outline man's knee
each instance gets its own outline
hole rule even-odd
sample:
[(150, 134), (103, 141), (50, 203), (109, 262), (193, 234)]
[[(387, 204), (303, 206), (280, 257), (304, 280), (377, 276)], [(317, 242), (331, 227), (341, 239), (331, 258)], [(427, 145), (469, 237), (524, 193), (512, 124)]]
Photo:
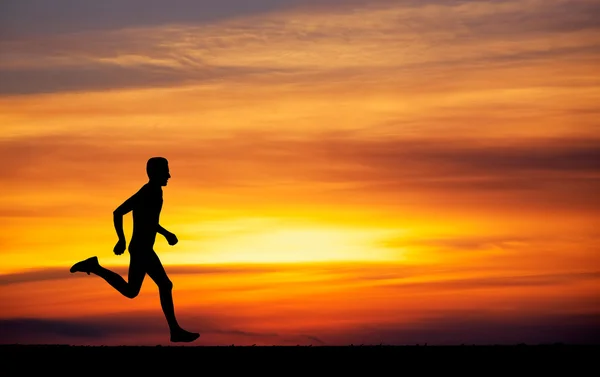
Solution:
[(129, 287), (124, 294), (124, 296), (128, 298), (133, 299), (139, 295), (140, 290), (141, 286), (140, 288), (134, 287)]
[(161, 281), (159, 285), (158, 286), (160, 290), (172, 290), (173, 288), (173, 283), (169, 280), (171, 279), (166, 279), (162, 281)]

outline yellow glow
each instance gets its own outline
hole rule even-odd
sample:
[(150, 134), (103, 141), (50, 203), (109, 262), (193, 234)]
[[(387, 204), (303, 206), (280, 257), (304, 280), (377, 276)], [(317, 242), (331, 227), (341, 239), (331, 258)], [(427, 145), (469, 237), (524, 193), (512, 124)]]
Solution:
[[(326, 226), (310, 228), (288, 228), (281, 226), (267, 224), (257, 229), (251, 227), (243, 228), (244, 222), (230, 222), (230, 227), (234, 224), (242, 226), (241, 234), (236, 234), (235, 230), (227, 232), (227, 223), (216, 229), (215, 234), (224, 234), (214, 240), (200, 241), (203, 237), (204, 232), (195, 236), (193, 231), (186, 232), (186, 237), (190, 237), (190, 241), (182, 247), (183, 251), (165, 253), (165, 258), (173, 263), (179, 264), (186, 263), (258, 263), (273, 262), (277, 263), (292, 262), (360, 260), (374, 261), (391, 260), (400, 260), (399, 253), (377, 246), (379, 240), (388, 235), (391, 231), (378, 230), (343, 228), (331, 229)], [(394, 230), (393, 234), (398, 234), (398, 230)]]

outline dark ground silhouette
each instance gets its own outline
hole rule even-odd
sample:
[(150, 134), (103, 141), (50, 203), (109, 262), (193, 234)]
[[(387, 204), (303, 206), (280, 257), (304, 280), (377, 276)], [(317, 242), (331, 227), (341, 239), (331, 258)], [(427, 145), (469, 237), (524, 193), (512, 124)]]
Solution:
[(118, 274), (101, 266), (96, 255), (75, 264), (70, 268), (71, 273), (79, 272), (92, 273), (102, 278), (124, 296), (132, 299), (136, 297), (139, 293), (146, 274), (155, 282), (159, 290), (161, 306), (169, 326), (170, 332), (170, 341), (175, 342), (192, 342), (199, 337), (199, 333), (189, 332), (180, 327), (175, 317), (172, 293), (173, 284), (167, 275), (158, 256), (153, 248), (157, 233), (163, 235), (171, 246), (178, 243), (177, 237), (160, 225), (159, 220), (163, 203), (162, 186), (166, 186), (168, 181), (171, 177), (167, 160), (162, 157), (152, 157), (147, 162), (146, 169), (149, 180), (142, 188), (117, 208), (114, 212), (114, 224), (118, 239), (113, 251), (117, 255), (122, 255), (126, 249), (126, 241), (123, 230), (123, 216), (131, 212), (133, 217), (133, 233), (129, 246), (130, 264), (127, 282)]
[(0, 353), (3, 359), (3, 372), (8, 376), (21, 374), (25, 371), (41, 371), (47, 376), (56, 371), (60, 375), (86, 375), (99, 373), (122, 374), (133, 372), (155, 374), (161, 373), (195, 375), (227, 375), (234, 372), (249, 375), (273, 372), (278, 375), (295, 375), (302, 371), (303, 375), (318, 376), (323, 375), (392, 376), (434, 375), (438, 373), (463, 375), (470, 371), (479, 376), (489, 375), (572, 376), (593, 374), (598, 368), (597, 363), (600, 347), (583, 345), (557, 345), (476, 346), (347, 346), (343, 347), (327, 346), (230, 346), (215, 347), (197, 346), (94, 347), (49, 345), (0, 345)]

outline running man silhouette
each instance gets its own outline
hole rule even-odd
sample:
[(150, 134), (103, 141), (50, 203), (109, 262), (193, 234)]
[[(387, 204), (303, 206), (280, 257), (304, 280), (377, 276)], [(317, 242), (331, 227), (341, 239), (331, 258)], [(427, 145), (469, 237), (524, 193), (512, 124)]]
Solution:
[(133, 223), (132, 239), (129, 245), (130, 263), (127, 283), (120, 275), (101, 266), (95, 256), (74, 264), (70, 269), (71, 273), (79, 272), (94, 273), (102, 278), (124, 296), (132, 299), (136, 297), (140, 291), (146, 273), (157, 285), (159, 290), (161, 306), (169, 326), (171, 342), (192, 342), (198, 338), (199, 334), (186, 331), (179, 326), (175, 316), (172, 295), (173, 284), (167, 275), (153, 247), (157, 233), (163, 235), (171, 246), (178, 243), (177, 237), (159, 224), (159, 218), (163, 203), (162, 186), (166, 186), (170, 175), (167, 158), (159, 157), (152, 157), (147, 162), (146, 170), (149, 180), (141, 189), (122, 204), (114, 212), (114, 225), (118, 237), (118, 241), (113, 250), (116, 255), (122, 255), (126, 249), (126, 241), (123, 230), (123, 216), (132, 211)]

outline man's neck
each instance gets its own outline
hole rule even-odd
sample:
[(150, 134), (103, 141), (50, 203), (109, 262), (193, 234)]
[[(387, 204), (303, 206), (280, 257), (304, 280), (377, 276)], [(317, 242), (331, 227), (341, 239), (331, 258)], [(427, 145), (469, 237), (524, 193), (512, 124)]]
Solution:
[(146, 184), (149, 186), (156, 189), (161, 189), (162, 191), (162, 185), (161, 185), (158, 183), (151, 180)]

